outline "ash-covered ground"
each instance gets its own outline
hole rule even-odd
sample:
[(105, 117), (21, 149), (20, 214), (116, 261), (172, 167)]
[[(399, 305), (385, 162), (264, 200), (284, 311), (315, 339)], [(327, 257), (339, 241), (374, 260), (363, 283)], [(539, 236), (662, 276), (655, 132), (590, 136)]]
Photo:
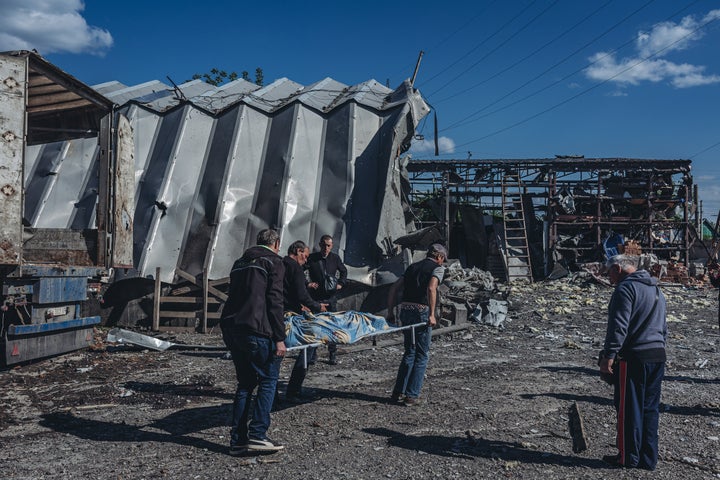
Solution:
[[(10, 479), (84, 478), (99, 479), (175, 478), (180, 479), (330, 479), (508, 478), (537, 479), (657, 478), (666, 479), (720, 478), (720, 371), (717, 290), (663, 286), (669, 305), (668, 364), (664, 383), (660, 424), (660, 461), (656, 472), (611, 469), (600, 460), (603, 454), (614, 453), (615, 423), (611, 388), (599, 380), (595, 362), (604, 334), (609, 286), (565, 280), (512, 288), (509, 317), (503, 328), (475, 324), (451, 333), (436, 332), (421, 405), (414, 407), (390, 404), (388, 400), (402, 351), (396, 334), (378, 337), (377, 347), (368, 340), (340, 348), (340, 365), (329, 366), (325, 349), (305, 382), (313, 400), (300, 404), (283, 404), (273, 413), (270, 437), (286, 445), (286, 451), (270, 456), (236, 458), (227, 455), (230, 408), (235, 386), (233, 364), (220, 351), (159, 351), (105, 345), (0, 372), (0, 477)], [(579, 405), (590, 447), (580, 454), (573, 453), (568, 426), (568, 410), (575, 401)], [(222, 345), (218, 330), (208, 335), (178, 335), (170, 339), (174, 343)], [(281, 390), (287, 380), (293, 360), (283, 362)]]

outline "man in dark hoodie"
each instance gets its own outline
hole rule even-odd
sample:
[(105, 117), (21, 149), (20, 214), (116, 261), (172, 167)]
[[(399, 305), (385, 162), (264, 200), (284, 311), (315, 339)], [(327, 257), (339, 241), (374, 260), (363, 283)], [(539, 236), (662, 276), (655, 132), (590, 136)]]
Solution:
[[(284, 311), (299, 314), (306, 309), (314, 313), (327, 311), (328, 304), (315, 301), (308, 292), (305, 282), (305, 277), (302, 266), (306, 263), (309, 253), (309, 248), (303, 241), (297, 240), (288, 247), (288, 255), (282, 259), (285, 266), (284, 291)], [(300, 401), (302, 384), (306, 376), (308, 367), (314, 364), (316, 359), (316, 347), (309, 347), (307, 351), (307, 365), (303, 353), (297, 356), (287, 387), (286, 399), (290, 401)]]
[(666, 312), (666, 301), (654, 278), (645, 270), (637, 270), (638, 257), (629, 255), (615, 255), (606, 262), (610, 282), (617, 285), (609, 303), (607, 332), (599, 365), (601, 374), (612, 375), (614, 387), (614, 401), (617, 414), (617, 440), (618, 454), (605, 456), (603, 460), (615, 466), (653, 470), (656, 466), (658, 458), (658, 429), (661, 388), (666, 358), (665, 346), (667, 333)]
[[(275, 395), (281, 362), (286, 350), (283, 311), (283, 282), (285, 270), (281, 257), (277, 254), (279, 247), (279, 235), (275, 230), (267, 229), (260, 232), (257, 237), (257, 245), (250, 248), (234, 264), (230, 273), (230, 291), (222, 313), (221, 328), (224, 341), (231, 353), (235, 367), (238, 384), (234, 400), (230, 444), (230, 455), (242, 455), (246, 453), (272, 453), (282, 450), (283, 446), (269, 439), (266, 434), (270, 424), (270, 412)], [(257, 386), (257, 391), (252, 406), (252, 419), (249, 421), (252, 393)]]

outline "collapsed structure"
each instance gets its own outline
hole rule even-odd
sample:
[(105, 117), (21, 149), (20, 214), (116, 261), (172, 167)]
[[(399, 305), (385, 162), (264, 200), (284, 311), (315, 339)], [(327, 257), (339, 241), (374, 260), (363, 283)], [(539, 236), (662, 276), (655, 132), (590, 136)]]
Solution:
[(610, 255), (622, 252), (655, 254), (659, 259), (675, 259), (687, 264), (693, 256), (692, 250), (699, 220), (697, 187), (693, 184), (690, 160), (660, 160), (611, 158), (555, 157), (551, 159), (411, 161), (408, 166), (412, 202), (417, 216), (425, 224), (439, 223), (449, 234), (450, 256), (462, 259), (463, 264), (490, 270), (499, 278), (511, 280), (520, 277), (530, 280), (549, 277), (557, 267), (573, 268), (580, 263), (599, 261)]
[[(262, 87), (240, 79), (217, 88), (196, 79), (177, 86), (154, 81), (130, 87), (113, 81), (90, 88), (31, 52), (0, 53), (0, 79), (2, 147), (0, 269), (5, 307), (12, 314), (2, 326), (4, 337), (26, 333), (35, 350), (16, 354), (15, 344), (4, 352), (8, 363), (88, 344), (89, 336), (77, 332), (101, 321), (98, 316), (82, 317), (82, 304), (100, 280), (132, 279), (137, 291), (125, 284), (115, 290), (116, 304), (150, 293), (150, 307), (132, 312), (149, 316), (158, 330), (160, 317), (187, 319), (181, 323), (191, 330), (217, 316), (225, 296), (221, 287), (234, 260), (255, 241), (258, 230), (270, 227), (282, 229), (282, 249), (298, 238), (313, 246), (324, 233), (332, 235), (354, 279), (366, 284), (358, 290), (346, 289), (345, 308), (383, 304), (383, 292), (371, 292), (371, 286), (388, 284), (410, 259), (398, 246), (417, 250), (437, 240), (449, 243), (450, 254), (467, 267), (476, 266), (502, 280), (537, 280), (620, 251), (643, 252), (689, 264), (699, 223), (698, 198), (689, 160), (558, 157), (553, 159), (416, 161), (402, 155), (409, 148), (417, 125), (430, 109), (408, 80), (393, 90), (371, 80), (351, 87), (328, 78), (306, 87), (284, 78)], [(480, 272), (460, 272), (446, 296), (456, 317), (492, 300), (487, 294), (468, 303), (457, 291), (476, 284), (493, 284)], [(68, 327), (73, 338), (51, 351), (36, 336)], [(188, 305), (183, 312), (170, 312), (162, 303)]]

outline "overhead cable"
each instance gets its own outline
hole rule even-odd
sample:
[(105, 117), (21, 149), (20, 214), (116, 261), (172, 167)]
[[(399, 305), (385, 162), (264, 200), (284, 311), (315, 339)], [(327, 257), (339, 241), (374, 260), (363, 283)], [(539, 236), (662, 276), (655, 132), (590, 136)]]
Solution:
[(481, 62), (497, 51), (508, 43), (548, 11), (560, 1), (558, 0), (554, 0), (552, 3), (532, 18), (512, 35), (484, 55), (474, 63), (447, 82), (442, 86), (427, 96), (431, 96), (445, 88), (460, 78), (474, 68)]
[(714, 18), (702, 24), (682, 37), (627, 67), (615, 74), (558, 103), (522, 120), (500, 129), (474, 140), (457, 145), (454, 147), (461, 147), (481, 141), (521, 125), (572, 101), (620, 76), (630, 70), (652, 59), (661, 53), (683, 41), (703, 28), (712, 23), (718, 21), (718, 18)]

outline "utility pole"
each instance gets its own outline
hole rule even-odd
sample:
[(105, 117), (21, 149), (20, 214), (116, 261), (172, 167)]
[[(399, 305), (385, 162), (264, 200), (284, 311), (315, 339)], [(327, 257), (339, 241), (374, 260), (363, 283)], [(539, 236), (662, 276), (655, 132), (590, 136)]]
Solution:
[(411, 86), (415, 86), (414, 85), (419, 68), (421, 60), (424, 54), (424, 51), (420, 50), (419, 54), (413, 74), (410, 81)]

